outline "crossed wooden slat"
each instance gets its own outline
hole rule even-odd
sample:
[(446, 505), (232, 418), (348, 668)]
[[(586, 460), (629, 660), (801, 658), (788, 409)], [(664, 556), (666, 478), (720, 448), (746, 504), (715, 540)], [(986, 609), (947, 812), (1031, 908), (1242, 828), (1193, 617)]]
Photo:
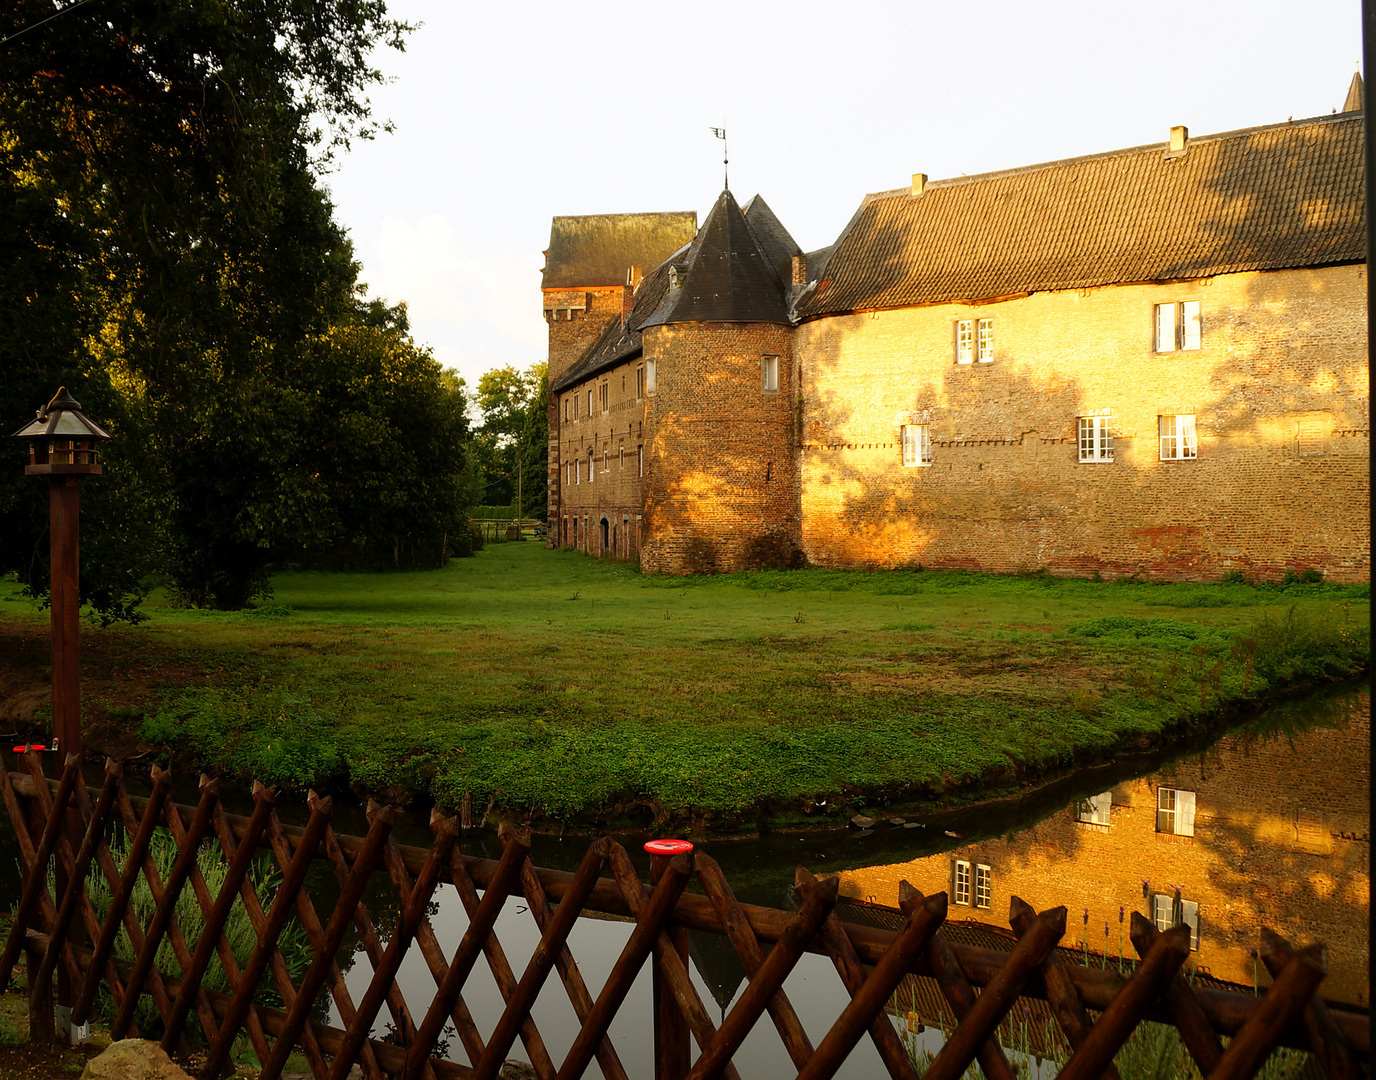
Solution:
[[(839, 883), (797, 871), (798, 909), (772, 928), (767, 951), (716, 862), (701, 854), (663, 860), (646, 889), (624, 847), (605, 839), (594, 842), (552, 906), (541, 875), (529, 860), (529, 834), (502, 830), (503, 856), (475, 882), (476, 861), (457, 852), (455, 819), (433, 815), (434, 840), (414, 879), (392, 834), (394, 811), (370, 804), (368, 836), (349, 840), (352, 863), (330, 825), (331, 801), (310, 795), (308, 824), (290, 835), (275, 815), (274, 793), (255, 784), (253, 814), (232, 826), (214, 781), (202, 778), (200, 798), (188, 816), (169, 800), (170, 776), (157, 768), (142, 814), (136, 816), (118, 765), (111, 762), (94, 801), (72, 757), (52, 787), (31, 754), (25, 760), (38, 816), (27, 819), (9, 773), (0, 782), (0, 792), (16, 829), (25, 881), (14, 924), (0, 956), (0, 985), (6, 984), (26, 941), (45, 944), (31, 965), (31, 993), (40, 998), (60, 964), (78, 990), (73, 1019), (85, 1021), (102, 980), (110, 986), (118, 1011), (111, 1035), (130, 1033), (139, 994), (149, 993), (163, 1022), (165, 1048), (185, 1050), (183, 1033), (193, 1011), (210, 1044), (202, 1078), (218, 1077), (239, 1032), (246, 1032), (269, 1080), (276, 1080), (291, 1050), (300, 1045), (316, 1080), (341, 1080), (357, 1061), (371, 1080), (470, 1077), (493, 1080), (519, 1037), (540, 1080), (576, 1080), (596, 1061), (607, 1080), (627, 1078), (606, 1032), (640, 970), (651, 961), (664, 998), (656, 1021), (690, 1032), (699, 1054), (691, 1061), (685, 1040), (657, 1058), (658, 1080), (737, 1079), (731, 1056), (767, 1012), (802, 1080), (828, 1079), (867, 1033), (893, 1080), (916, 1080), (916, 1073), (885, 1010), (895, 988), (910, 971), (933, 975), (958, 1024), (922, 1080), (956, 1080), (976, 1060), (990, 1080), (1015, 1080), (995, 1033), (1019, 995), (1031, 988), (1045, 995), (1073, 1053), (1060, 1070), (1062, 1080), (1117, 1079), (1112, 1057), (1150, 1010), (1164, 1008), (1207, 1080), (1241, 1080), (1254, 1075), (1286, 1030), (1300, 1024), (1330, 1080), (1358, 1080), (1365, 1073), (1316, 990), (1327, 969), (1322, 945), (1299, 949), (1265, 931), (1260, 955), (1276, 981), (1224, 1048), (1196, 991), (1180, 974), (1190, 946), (1186, 927), (1159, 932), (1139, 914), (1133, 917), (1132, 941), (1142, 959), (1130, 976), (1096, 992), (1094, 1023), (1079, 987), (1090, 986), (1083, 971), (1052, 956), (1065, 928), (1064, 907), (1038, 914), (1016, 897), (1009, 914), (1018, 943), (996, 968), (971, 974), (945, 935), (946, 896), (926, 897), (903, 882), (898, 901), (906, 923), (867, 968), (834, 912)], [(749, 978), (718, 1029), (691, 983), (677, 911), (696, 910), (683, 893), (694, 874)], [(594, 999), (566, 944), (577, 919), (596, 895), (599, 911), (615, 896), (636, 921), (610, 975)], [(830, 956), (851, 999), (815, 1048), (783, 990), (784, 980), (809, 949)], [(581, 1025), (567, 1057), (556, 1067), (530, 1013), (542, 989), (557, 972)], [(518, 980), (493, 929), (510, 895), (524, 895), (542, 938)], [(452, 956), (446, 956), (427, 918), (427, 905), (445, 876), (454, 884), (470, 921)], [(462, 997), (479, 955), (484, 956), (505, 1003), (497, 1025), (484, 1042)], [(402, 901), (401, 919), (384, 947), (361, 899), (371, 875), (384, 866)], [(402, 959), (414, 943), (435, 980), (436, 992), (418, 1025), (394, 981)], [(374, 971), (364, 996), (356, 1005), (334, 959), (352, 924)], [(325, 858), (340, 885), (340, 897), (324, 924), (303, 886), (313, 858)], [(298, 987), (293, 985), (277, 942), (292, 916), (303, 926), (314, 956)], [(242, 903), (259, 940), (241, 970), (222, 932), (235, 903)], [(284, 877), (266, 912), (248, 877), (254, 854), (268, 848)], [(220, 892), (213, 897), (195, 862), (202, 843), (217, 841), (230, 865)], [(174, 912), (187, 884), (205, 918), (205, 931), (189, 949)], [(157, 826), (169, 828), (179, 853), (164, 881), (148, 853)], [(469, 1068), (432, 1057), (447, 1023), (453, 1024), (472, 1064)], [(83, 885), (94, 863), (111, 889), (111, 909), (98, 920)], [(108, 821), (121, 820), (131, 840), (121, 869), (102, 840)], [(344, 1030), (309, 1021), (310, 1008), (325, 988), (334, 999)], [(140, 926), (129, 901), (141, 875), (156, 905), (148, 927)], [(385, 1003), (402, 1038), (401, 1048), (371, 1038), (371, 1028)], [(271, 971), (285, 1010), (254, 1006), (253, 991)], [(230, 983), (230, 994), (210, 993), (200, 983), (213, 957), (218, 957)], [(182, 977), (162, 976), (153, 959), (166, 937)], [(120, 928), (135, 946), (132, 965), (111, 959)], [(63, 824), (73, 806), (84, 826), (75, 851)], [(61, 896), (48, 894), (48, 865), (57, 866)], [(83, 926), (90, 946), (70, 934)]]

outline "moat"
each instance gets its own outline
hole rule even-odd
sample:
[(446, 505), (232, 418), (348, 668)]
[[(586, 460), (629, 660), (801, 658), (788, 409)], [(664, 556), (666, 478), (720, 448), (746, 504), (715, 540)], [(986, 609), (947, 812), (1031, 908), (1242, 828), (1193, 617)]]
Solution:
[[(1324, 941), (1329, 946), (1329, 973), (1322, 992), (1332, 1002), (1363, 1011), (1369, 1006), (1370, 750), (1369, 691), (1352, 687), (1275, 706), (1250, 723), (1199, 745), (1083, 771), (1025, 797), (987, 803), (925, 821), (892, 819), (877, 811), (874, 828), (701, 842), (699, 847), (720, 862), (741, 901), (788, 908), (794, 865), (841, 876), (842, 918), (883, 924), (904, 878), (926, 893), (948, 892), (953, 933), (988, 934), (983, 925), (1006, 929), (1009, 899), (1016, 894), (1040, 910), (1064, 904), (1071, 914), (1063, 945), (1108, 965), (1133, 954), (1122, 919), (1137, 910), (1163, 927), (1182, 915), (1195, 937), (1190, 966), (1200, 976), (1249, 991), (1270, 981), (1250, 953), (1264, 924), (1296, 942)], [(784, 987), (808, 1030), (819, 1037), (844, 1004), (846, 994), (828, 960), (808, 954)], [(692, 932), (691, 971), (703, 1000), (724, 1013), (745, 984), (745, 972), (724, 938)], [(590, 988), (602, 985), (630, 929), (624, 921), (582, 918), (569, 943)], [(634, 1074), (650, 1068), (648, 970), (611, 1029), (619, 1054)], [(556, 1061), (572, 1042), (577, 1023), (560, 986), (549, 984), (533, 1016)], [(780, 1041), (766, 1025), (753, 1033), (735, 1059), (744, 1076), (792, 1076)], [(525, 905), (508, 901), (495, 929), (513, 966), (519, 972), (539, 938)], [(500, 996), (487, 968), (479, 963), (463, 994), (480, 1030), (490, 1030), (500, 1014)], [(468, 921), (452, 887), (441, 886), (431, 923), (445, 949), (452, 949)], [(536, 864), (571, 870), (585, 851), (586, 838), (535, 836), (533, 858)], [(895, 1006), (899, 1025), (922, 1040), (938, 1039), (941, 1019), (921, 996)], [(431, 975), (414, 949), (398, 977), (409, 1000), (428, 999)], [(398, 912), (389, 885), (379, 876), (367, 901), (384, 933)], [(372, 973), (366, 958), (347, 944), (340, 961), (356, 1000)], [(856, 1049), (841, 1076), (878, 1076), (881, 1065), (867, 1040)], [(331, 906), (338, 886), (322, 866), (309, 890), (322, 913)], [(398, 841), (428, 845), (428, 829), (415, 814), (398, 823)], [(465, 834), (464, 851), (492, 856), (500, 847), (490, 830)], [(340, 806), (334, 822), (340, 832), (363, 832), (362, 813)], [(0, 873), (0, 905), (13, 904), (17, 874)], [(0, 838), (0, 857), (8, 868), (16, 863), (12, 838)], [(626, 837), (626, 848), (643, 863), (639, 837)], [(450, 1054), (463, 1061), (463, 1050), (453, 1039)]]

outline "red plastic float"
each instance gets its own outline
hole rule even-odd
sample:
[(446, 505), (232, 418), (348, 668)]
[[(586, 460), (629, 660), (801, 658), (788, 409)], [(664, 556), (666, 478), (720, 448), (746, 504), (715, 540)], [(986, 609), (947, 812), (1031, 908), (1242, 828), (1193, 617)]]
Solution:
[(652, 855), (672, 856), (687, 853), (694, 850), (694, 846), (690, 841), (675, 839), (657, 839), (648, 841), (643, 845), (644, 851)]

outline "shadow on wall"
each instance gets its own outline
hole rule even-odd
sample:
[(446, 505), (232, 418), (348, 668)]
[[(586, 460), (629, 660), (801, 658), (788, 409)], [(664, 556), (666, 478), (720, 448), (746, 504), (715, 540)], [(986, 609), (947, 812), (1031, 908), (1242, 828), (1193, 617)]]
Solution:
[[(1196, 579), (1237, 571), (1269, 578), (1315, 566), (1339, 581), (1369, 579), (1366, 460), (1369, 420), (1364, 322), (1364, 267), (1252, 273), (1179, 287), (1206, 296), (1204, 350), (1152, 355), (1139, 327), (1124, 336), (1116, 369), (1101, 357), (1069, 362), (1054, 348), (999, 341), (992, 365), (918, 362), (909, 383), (902, 374), (877, 375), (864, 353), (903, 356), (902, 311), (829, 317), (809, 324), (800, 452), (803, 549), (821, 564), (889, 567), (914, 564), (1008, 571), (1046, 568), (1056, 572)], [(1299, 195), (1280, 208), (1269, 191), (1239, 189), (1236, 169), (1224, 176), (1210, 183), (1221, 205), (1206, 227), (1214, 239), (1165, 274), (1186, 279), (1200, 268), (1248, 259), (1235, 236), (1261, 234), (1260, 221), (1282, 220), (1298, 246), (1306, 235), (1304, 222), (1339, 210)], [(1161, 461), (1157, 417), (1171, 412), (1195, 416), (1198, 457)], [(1112, 407), (1113, 461), (1079, 461), (1078, 417)], [(1088, 292), (1047, 294), (970, 309), (970, 315), (1043, 317), (1053, 304), (1095, 303)], [(1092, 291), (1100, 302), (1138, 303), (1133, 320), (1150, 318), (1152, 299), (1169, 300), (1161, 286), (1111, 286)], [(899, 424), (928, 425), (933, 449), (930, 466), (902, 467)], [(897, 273), (901, 243), (875, 242)], [(1302, 430), (1318, 440), (1304, 451)]]

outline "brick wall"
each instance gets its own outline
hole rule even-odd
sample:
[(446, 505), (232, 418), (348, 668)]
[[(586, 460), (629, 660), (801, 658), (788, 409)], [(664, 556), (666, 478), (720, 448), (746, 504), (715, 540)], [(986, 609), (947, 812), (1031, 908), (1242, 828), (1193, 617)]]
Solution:
[[(1064, 573), (1138, 574), (1165, 579), (1211, 579), (1234, 569), (1273, 578), (1288, 568), (1318, 567), (1335, 580), (1368, 580), (1368, 416), (1364, 266), (1229, 275), (1203, 281), (1047, 293), (982, 305), (943, 305), (819, 319), (798, 327), (794, 347), (802, 370), (801, 536), (808, 558), (823, 565), (895, 566), (915, 563), (1005, 571), (1041, 567)], [(1155, 353), (1154, 306), (1199, 300), (1202, 313), (1202, 349)], [(1158, 415), (1194, 414), (1198, 428), (1198, 458), (1190, 461), (1159, 461)], [(1115, 455), (1111, 464), (1077, 462), (1077, 416), (1108, 411)], [(995, 359), (990, 363), (955, 364), (955, 320), (993, 318)], [(929, 424), (933, 460), (929, 467), (902, 467), (898, 427)]]
[[(642, 568), (661, 573), (718, 572), (795, 562), (797, 550), (798, 504), (794, 370), (791, 329), (769, 324), (687, 324), (648, 328), (643, 339), (644, 355), (656, 362), (656, 392), (648, 401)], [(778, 357), (778, 391), (765, 392), (762, 382), (762, 357)]]
[[(551, 544), (572, 547), (601, 556), (636, 559), (640, 553), (640, 531), (642, 510), (641, 457), (645, 441), (646, 398), (641, 392), (644, 362), (636, 359), (580, 384), (551, 401), (551, 441), (557, 441), (559, 478), (562, 493), (557, 514), (550, 513)], [(606, 520), (606, 544), (601, 525)], [(589, 393), (593, 407), (589, 413)]]
[[(1118, 956), (1119, 906), (1151, 916), (1148, 893), (1182, 890), (1182, 898), (1199, 904), (1200, 947), (1194, 959), (1215, 977), (1251, 986), (1253, 974), (1248, 948), (1257, 946), (1262, 924), (1301, 944), (1324, 940), (1330, 950), (1325, 997), (1365, 1006), (1369, 1004), (1370, 813), (1369, 798), (1370, 736), (1369, 697), (1362, 695), (1345, 727), (1315, 729), (1296, 736), (1260, 740), (1230, 735), (1204, 755), (1148, 777), (1115, 786), (1109, 826), (1079, 823), (1069, 807), (1006, 839), (983, 841), (910, 862), (842, 872), (842, 894), (896, 906), (898, 882), (904, 878), (925, 893), (950, 892), (953, 859), (991, 867), (992, 903), (987, 911), (951, 904), (950, 915), (1006, 926), (1011, 896), (1018, 895), (1040, 910), (1064, 904), (1070, 911), (1064, 945), (1087, 939), (1090, 951), (1104, 952), (1107, 923), (1109, 955)], [(1196, 792), (1195, 836), (1189, 838), (1156, 832), (1157, 791), (1163, 786)], [(1124, 925), (1124, 955), (1135, 956)], [(1270, 984), (1263, 965), (1257, 966), (1260, 985)]]
[[(612, 320), (621, 317), (623, 287), (608, 287), (592, 289), (543, 289), (544, 316), (548, 329), (548, 379), (551, 387), (582, 357)], [(547, 548), (560, 546), (558, 521), (570, 512), (563, 506), (561, 442), (558, 405), (551, 393), (548, 414), (549, 431), (548, 450), (548, 519)]]

